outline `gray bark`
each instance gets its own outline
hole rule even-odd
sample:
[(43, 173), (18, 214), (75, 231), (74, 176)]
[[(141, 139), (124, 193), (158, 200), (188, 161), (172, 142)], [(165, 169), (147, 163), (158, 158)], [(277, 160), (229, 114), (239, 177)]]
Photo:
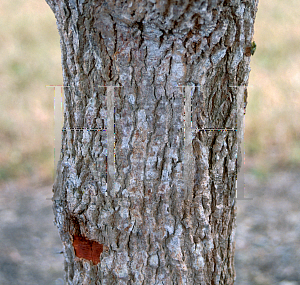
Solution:
[[(242, 133), (234, 131), (219, 131), (214, 129), (238, 127), (236, 120), (243, 109), (243, 93), (236, 86), (248, 85), (250, 55), (244, 50), (251, 45), (255, 15), (257, 10), (257, 0), (142, 1), (86, 1), (46, 0), (55, 15), (61, 40), (62, 66), (65, 90), (64, 130), (62, 134), (62, 148), (53, 190), (53, 205), (55, 220), (64, 248), (66, 280), (68, 284), (233, 284), (235, 276), (234, 266), (235, 198), (236, 191), (237, 161)], [(107, 131), (74, 130), (80, 128), (97, 129), (112, 123), (107, 118), (107, 89), (99, 86), (123, 86), (114, 90), (115, 122), (115, 175), (106, 179), (106, 157), (108, 148), (111, 156), (111, 142), (107, 143)], [(184, 89), (177, 86), (192, 86), (192, 116), (193, 128), (211, 128), (193, 133), (190, 155), (186, 152), (184, 133)], [(72, 245), (76, 236), (81, 236), (75, 240), (87, 240), (99, 242), (103, 248), (99, 263), (95, 264), (88, 258), (81, 258)]]

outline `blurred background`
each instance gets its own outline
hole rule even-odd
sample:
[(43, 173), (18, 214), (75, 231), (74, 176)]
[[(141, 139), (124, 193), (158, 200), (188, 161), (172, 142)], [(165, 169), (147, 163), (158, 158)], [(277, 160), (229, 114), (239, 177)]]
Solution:
[[(60, 46), (55, 17), (45, 1), (23, 0), (1, 0), (0, 5), (0, 185), (1, 192), (0, 197), (1, 222), (0, 227), (0, 246), (5, 249), (0, 252), (0, 284), (63, 284), (63, 259), (61, 254), (57, 254), (61, 249), (60, 242), (57, 231), (52, 222), (53, 218), (50, 199), (54, 172), (54, 88), (46, 88), (46, 85), (62, 85)], [(256, 52), (251, 59), (251, 68), (246, 115), (245, 136), (245, 169), (246, 197), (253, 197), (252, 201), (237, 201), (238, 208), (236, 254), (237, 284), (263, 284), (300, 285), (300, 253), (299, 249), (300, 229), (297, 224), (300, 219), (299, 209), (300, 131), (300, 7), (298, 0), (264, 0), (259, 3), (254, 36), (257, 46)]]

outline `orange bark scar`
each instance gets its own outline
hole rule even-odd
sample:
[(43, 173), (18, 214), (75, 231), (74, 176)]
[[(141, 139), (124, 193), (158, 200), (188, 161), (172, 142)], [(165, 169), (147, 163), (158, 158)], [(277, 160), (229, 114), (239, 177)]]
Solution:
[(94, 266), (100, 262), (100, 256), (103, 251), (103, 244), (101, 244), (95, 241), (89, 240), (82, 236), (80, 236), (74, 235), (73, 240), (73, 245), (75, 252), (76, 257), (85, 259), (93, 262)]

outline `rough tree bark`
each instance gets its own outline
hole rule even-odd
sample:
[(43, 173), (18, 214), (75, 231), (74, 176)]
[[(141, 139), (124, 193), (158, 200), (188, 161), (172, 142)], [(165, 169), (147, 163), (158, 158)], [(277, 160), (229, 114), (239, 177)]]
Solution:
[[(215, 129), (236, 128), (236, 120), (244, 106), (244, 93), (236, 86), (246, 86), (248, 82), (251, 44), (258, 0), (170, 0), (166, 1), (154, 0), (97, 0), (46, 0), (55, 15), (61, 42), (63, 76), (65, 89), (64, 130), (62, 134), (62, 148), (53, 190), (53, 205), (55, 220), (64, 248), (66, 280), (68, 284), (232, 284), (235, 277), (234, 264), (235, 201), (237, 164), (242, 136), (241, 131), (221, 131)], [(107, 118), (107, 89), (99, 86), (123, 86), (114, 90), (115, 124), (115, 177), (106, 178), (106, 156), (112, 142), (107, 143), (107, 132), (98, 130), (112, 123)], [(184, 104), (185, 94), (183, 86), (191, 86), (191, 98), (193, 128), (203, 129), (193, 132), (191, 154), (186, 160), (185, 153), (184, 123), (184, 112), (189, 113)]]

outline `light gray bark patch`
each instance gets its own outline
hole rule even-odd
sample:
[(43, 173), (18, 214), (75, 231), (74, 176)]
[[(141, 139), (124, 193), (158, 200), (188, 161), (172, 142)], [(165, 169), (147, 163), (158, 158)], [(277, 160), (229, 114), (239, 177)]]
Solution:
[(242, 46), (238, 46), (234, 52), (232, 61), (231, 62), (231, 68), (232, 70), (236, 69), (238, 65), (241, 61), (243, 57), (243, 48)]
[(222, 48), (224, 49), (219, 50), (213, 54), (211, 55), (211, 59), (212, 63), (214, 66), (218, 64), (223, 57), (225, 56), (227, 50), (226, 48)]
[(228, 23), (229, 23), (228, 19), (225, 19), (216, 30), (212, 33), (211, 38), (211, 45), (214, 45), (218, 43), (224, 35), (227, 29)]

